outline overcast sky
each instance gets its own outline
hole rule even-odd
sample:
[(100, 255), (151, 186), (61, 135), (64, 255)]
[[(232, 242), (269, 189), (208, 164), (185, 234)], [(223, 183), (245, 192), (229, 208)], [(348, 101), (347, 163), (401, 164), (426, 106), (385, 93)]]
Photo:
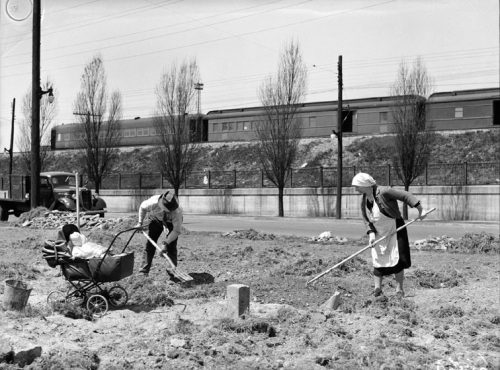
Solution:
[[(74, 122), (73, 107), (84, 66), (97, 54), (103, 57), (109, 91), (118, 90), (122, 94), (123, 118), (152, 116), (155, 105), (154, 91), (162, 73), (174, 63), (196, 57), (204, 86), (201, 97), (201, 110), (205, 113), (211, 110), (259, 105), (257, 91), (264, 78), (276, 71), (279, 56), (285, 43), (293, 39), (299, 42), (308, 70), (308, 101), (337, 100), (337, 62), (339, 54), (343, 56), (344, 100), (387, 95), (401, 61), (421, 57), (434, 81), (434, 92), (499, 87), (499, 0), (168, 0), (42, 0), (41, 55), (41, 80), (49, 78), (57, 89), (56, 103), (58, 108), (55, 124)], [(22, 99), (31, 85), (31, 0), (1, 0), (0, 27), (0, 148), (9, 147), (12, 113), (11, 102), (16, 97), (16, 123), (23, 118), (21, 111)]]

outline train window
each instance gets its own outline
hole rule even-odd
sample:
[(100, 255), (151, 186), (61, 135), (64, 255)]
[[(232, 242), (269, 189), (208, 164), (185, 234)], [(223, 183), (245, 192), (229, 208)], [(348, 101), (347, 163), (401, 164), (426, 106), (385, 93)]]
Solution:
[(137, 136), (149, 136), (149, 129), (147, 128), (137, 128)]
[(317, 123), (316, 117), (309, 117), (309, 123), (308, 121), (309, 126), (307, 126), (313, 128), (316, 127), (316, 121)]
[(244, 122), (243, 125), (243, 130), (247, 131), (251, 129), (251, 122)]
[(234, 122), (229, 122), (227, 123), (228, 127), (228, 131), (233, 131), (234, 129)]
[(228, 129), (228, 124), (229, 123), (225, 122), (223, 123), (222, 124), (222, 131), (227, 131)]
[(455, 108), (455, 118), (463, 118), (463, 109), (462, 107), (459, 107)]
[(388, 112), (380, 112), (379, 115), (379, 122), (382, 123), (387, 123), (388, 121)]
[(57, 134), (57, 139), (55, 140), (59, 142), (62, 141), (62, 134), (58, 133), (60, 134)]
[(70, 135), (68, 132), (67, 134), (63, 134), (63, 141), (70, 141)]
[(136, 129), (126, 129), (125, 131), (124, 129), (124, 133), (123, 137), (135, 137), (136, 135)]

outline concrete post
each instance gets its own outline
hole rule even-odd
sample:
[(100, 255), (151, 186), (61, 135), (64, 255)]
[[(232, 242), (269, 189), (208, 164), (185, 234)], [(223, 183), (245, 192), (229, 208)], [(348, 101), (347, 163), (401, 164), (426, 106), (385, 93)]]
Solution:
[(227, 290), (228, 312), (231, 317), (237, 319), (249, 312), (250, 296), (250, 289), (248, 286), (241, 284), (233, 284), (228, 286), (227, 285)]

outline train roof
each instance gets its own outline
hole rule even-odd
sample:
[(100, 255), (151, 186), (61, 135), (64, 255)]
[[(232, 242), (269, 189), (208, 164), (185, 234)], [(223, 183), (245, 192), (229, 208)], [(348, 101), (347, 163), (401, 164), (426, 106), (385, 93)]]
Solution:
[(461, 101), (468, 100), (474, 100), (491, 99), (500, 98), (500, 88), (483, 88), (485, 89), (464, 90), (456, 91), (440, 92), (431, 94), (428, 100), (429, 103), (438, 102)]
[[(386, 107), (387, 103), (395, 100), (394, 96), (386, 96), (384, 97), (379, 97), (356, 99), (351, 99), (343, 100), (343, 110), (377, 107), (381, 106)], [(262, 112), (264, 108), (260, 107), (235, 108), (219, 110), (208, 111), (207, 116), (211, 118), (217, 118), (218, 114), (225, 118), (235, 117), (254, 116)], [(338, 107), (338, 101), (322, 101), (320, 102), (313, 102), (301, 103), (299, 106), (299, 113), (322, 111), (328, 110), (331, 111), (336, 111)]]

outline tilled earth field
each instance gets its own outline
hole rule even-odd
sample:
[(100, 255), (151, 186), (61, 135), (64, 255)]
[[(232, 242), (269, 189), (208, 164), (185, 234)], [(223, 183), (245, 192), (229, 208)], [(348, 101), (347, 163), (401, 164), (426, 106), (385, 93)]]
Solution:
[[(412, 250), (413, 266), (406, 271), (406, 298), (396, 298), (393, 277), (384, 281), (384, 296), (373, 298), (370, 255), (367, 251), (306, 287), (306, 282), (366, 245), (367, 239), (321, 242), (294, 237), (279, 237), (254, 230), (240, 230), (229, 234), (184, 232), (179, 239), (179, 266), (195, 279), (189, 286), (168, 281), (164, 262), (158, 255), (148, 277), (138, 275), (145, 238), (137, 233), (127, 247), (135, 254), (134, 274), (117, 282), (128, 292), (129, 300), (123, 307), (111, 309), (98, 319), (76, 305), (66, 305), (55, 310), (47, 305), (47, 297), (52, 290), (66, 291), (68, 284), (57, 267), (51, 269), (41, 255), (44, 240), (55, 239), (58, 229), (21, 227), (12, 223), (1, 223), (0, 228), (0, 280), (20, 279), (33, 287), (27, 306), (23, 311), (0, 310), (0, 369), (16, 369), (22, 366), (31, 369), (312, 369), (430, 369), (495, 369), (500, 367), (499, 261), (498, 237), (479, 234), (465, 236), (457, 250)], [(234, 319), (229, 313), (225, 295), (229, 284), (248, 284), (251, 295), (250, 311), (244, 319)], [(116, 233), (134, 225), (135, 219), (120, 219), (106, 230), (83, 230), (88, 239), (107, 247)], [(323, 304), (336, 292), (340, 293), (340, 304), (334, 311)], [(19, 354), (30, 349), (36, 354), (31, 364), (24, 364)], [(116, 245), (118, 253), (129, 235), (123, 234)]]

